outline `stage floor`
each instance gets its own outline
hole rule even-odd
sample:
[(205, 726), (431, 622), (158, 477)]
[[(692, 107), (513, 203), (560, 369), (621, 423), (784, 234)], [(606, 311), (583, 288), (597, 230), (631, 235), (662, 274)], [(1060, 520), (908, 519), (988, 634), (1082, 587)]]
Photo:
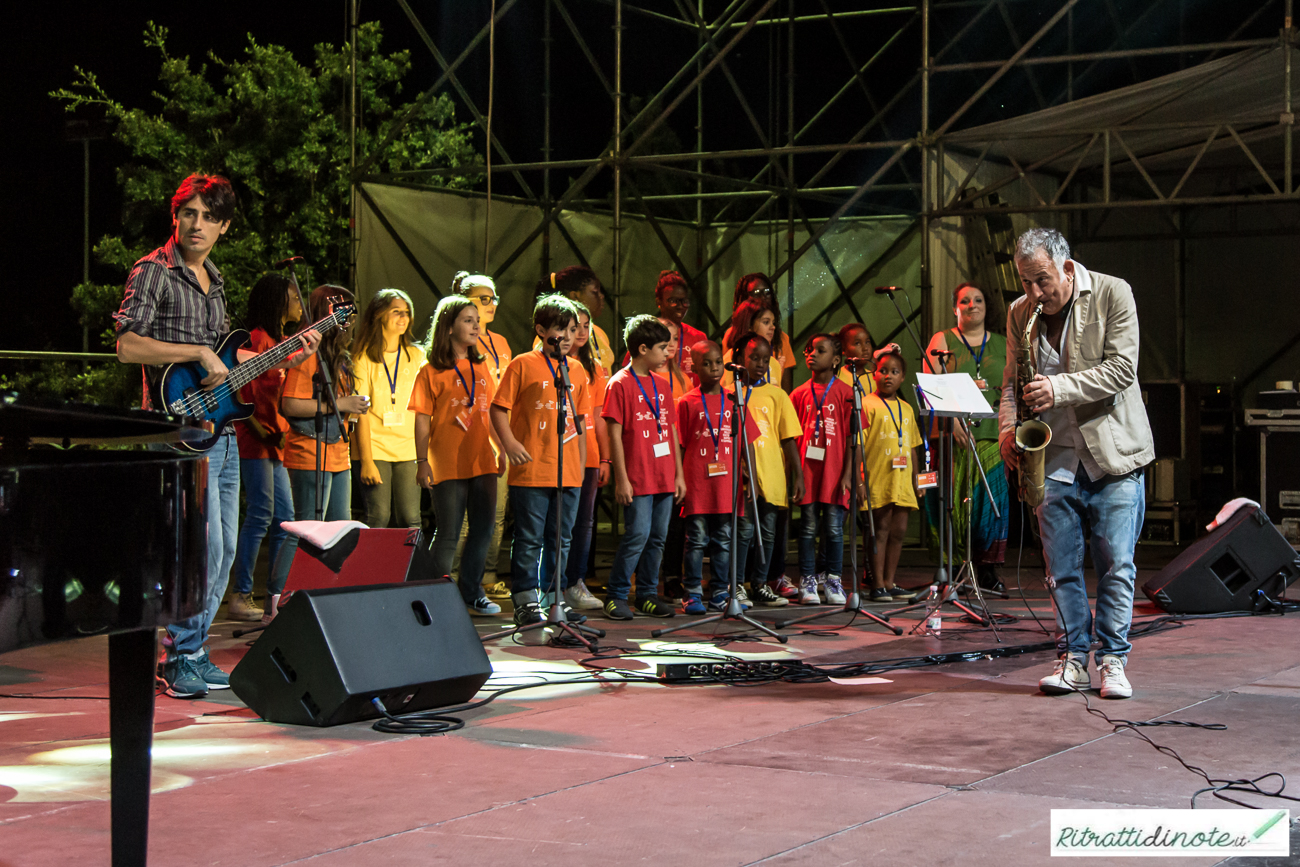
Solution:
[[(364, 722), (319, 730), (258, 721), (228, 690), (197, 702), (158, 698), (150, 845), (153, 865), (409, 864), (654, 865), (1025, 865), (1047, 864), (1052, 808), (1185, 807), (1203, 781), (1135, 736), (1086, 713), (1081, 696), (1041, 696), (1035, 682), (1051, 668), (1050, 651), (886, 673), (887, 683), (781, 683), (758, 686), (621, 684), (554, 686), (514, 693), (467, 715), (463, 731), (431, 737), (381, 735)], [(40, 698), (0, 698), (0, 865), (108, 864), (107, 640), (90, 638), (0, 655), (0, 692)], [(1113, 717), (1134, 720), (1163, 718), (1227, 724), (1227, 731), (1161, 727), (1144, 731), (1214, 777), (1253, 777), (1275, 770), (1300, 783), (1300, 649), (1295, 618), (1260, 617), (1196, 621), (1136, 640), (1129, 670), (1137, 695), (1130, 701), (1091, 703)], [(946, 615), (941, 637), (895, 637), (862, 621), (832, 634), (792, 634), (789, 645), (733, 641), (710, 652), (710, 632), (667, 635), (670, 646), (756, 659), (797, 659), (833, 663), (994, 648), (993, 635)], [(497, 684), (580, 676), (580, 652), (500, 643), (488, 646)], [(609, 630), (606, 646), (654, 651), (650, 630), (682, 621), (592, 621)], [(1004, 645), (1034, 644), (1045, 639), (1014, 591), (992, 607), (1021, 619), (1003, 627)], [(212, 658), (228, 670), (247, 649), (229, 621), (215, 627)], [(1041, 588), (1026, 579), (1032, 608), (1045, 620), (1050, 611)], [(1216, 858), (1144, 859), (1143, 864), (1223, 864)], [(901, 584), (920, 584), (929, 570), (907, 569)], [(1137, 621), (1160, 614), (1139, 600)], [(647, 655), (622, 666), (653, 671)], [(813, 626), (827, 631), (846, 619), (837, 615)], [(1263, 807), (1287, 807), (1283, 802), (1254, 798)], [(789, 616), (794, 606), (757, 616)], [(1202, 796), (1202, 807), (1231, 806)], [(907, 629), (915, 614), (897, 619)]]

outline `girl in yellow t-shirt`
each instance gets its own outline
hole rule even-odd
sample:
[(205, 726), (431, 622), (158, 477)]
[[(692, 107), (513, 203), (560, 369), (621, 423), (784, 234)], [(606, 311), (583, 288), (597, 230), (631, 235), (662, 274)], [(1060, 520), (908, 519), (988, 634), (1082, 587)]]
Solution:
[(865, 481), (860, 497), (869, 497), (876, 534), (876, 545), (873, 555), (872, 586), (868, 594), (870, 602), (890, 602), (900, 599), (912, 599), (915, 594), (897, 587), (895, 577), (910, 511), (917, 510), (922, 492), (917, 488), (918, 448), (923, 442), (914, 411), (909, 403), (897, 396), (906, 375), (906, 365), (899, 347), (891, 342), (874, 354), (876, 392), (864, 400), (863, 409), (866, 446), (863, 461)]
[(781, 313), (778, 298), (771, 281), (764, 273), (757, 272), (741, 276), (736, 284), (733, 297), (733, 321), (738, 308), (747, 301), (755, 301), (770, 308), (778, 327), (775, 331), (775, 337), (767, 336), (772, 345), (772, 357), (778, 369), (778, 376), (771, 379), (771, 383), (780, 386), (788, 395), (793, 389), (793, 374), (796, 362), (788, 334), (784, 333), (779, 327)]
[(496, 509), (497, 479), (506, 472), (508, 462), (494, 445), (497, 441), (487, 413), (497, 386), (478, 347), (479, 317), (474, 303), (462, 296), (448, 296), (441, 300), (434, 315), (427, 365), (419, 376), (407, 407), (414, 416), (416, 458), (419, 485), (430, 490), (437, 526), (432, 546), (434, 576), (451, 575), (460, 532), (467, 515), (477, 516), (470, 521), (457, 583), (463, 599), (472, 614), (493, 615), (501, 612), (500, 606), (488, 599), (481, 585), (485, 557), (492, 534), (492, 523), (479, 519)]
[(366, 507), (366, 523), (373, 528), (387, 528), (395, 511), (397, 527), (413, 528), (421, 526), (420, 494), (416, 479), (414, 432), (414, 417), (406, 409), (416, 378), (425, 361), (424, 351), (412, 338), (413, 305), (409, 296), (400, 289), (388, 288), (380, 290), (367, 305), (353, 339), (352, 352), (356, 393), (370, 397), (370, 410), (357, 419), (356, 437), (360, 460), (360, 479)]

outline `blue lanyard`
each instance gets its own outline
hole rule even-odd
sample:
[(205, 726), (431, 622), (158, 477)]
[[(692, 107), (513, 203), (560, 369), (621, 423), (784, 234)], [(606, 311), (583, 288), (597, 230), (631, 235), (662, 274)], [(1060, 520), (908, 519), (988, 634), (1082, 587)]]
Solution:
[(707, 396), (701, 393), (701, 400), (703, 407), (708, 431), (714, 444), (715, 460), (719, 458), (719, 447), (720, 435), (725, 407), (725, 395), (720, 393), (719, 422), (716, 432), (711, 421), (707, 404)]
[(988, 334), (987, 330), (985, 331), (978, 356), (966, 340), (964, 334), (958, 329), (954, 329), (974, 360), (976, 368), (976, 378), (980, 376), (983, 355), (986, 347)]
[(494, 365), (499, 372), (500, 366), (500, 360), (498, 352), (495, 349), (494, 342), (489, 334), (488, 341), (485, 343), (482, 334), (479, 338), (479, 343), (489, 349), (494, 359)]
[[(659, 399), (659, 395), (653, 372), (649, 376), (655, 396), (655, 400), (653, 404), (655, 420), (658, 436), (662, 440), (664, 436), (660, 416)], [(637, 385), (645, 401), (649, 404), (650, 400), (649, 397), (642, 386), (636, 373), (629, 364), (628, 369)]]
[(828, 383), (824, 389), (820, 401), (818, 398), (815, 383), (810, 380), (809, 384), (817, 414), (815, 420), (813, 440), (814, 444), (821, 438), (824, 444), (826, 439), (822, 436), (823, 424), (823, 410), (825, 399), (831, 385)]
[(898, 421), (894, 420), (893, 414), (887, 399), (881, 399), (896, 429), (898, 436), (898, 443), (900, 450), (903, 448), (903, 439), (901, 429), (901, 422), (904, 417), (903, 409), (901, 399), (895, 398), (898, 403), (900, 408)]
[(469, 364), (471, 376), (468, 385), (458, 366), (454, 369), (464, 388), (469, 398), (469, 407), (473, 409), (475, 401), (474, 401), (476, 386), (476, 380), (474, 372), (473, 361), (467, 358)]
[[(567, 401), (572, 411), (573, 420), (575, 425), (577, 417), (576, 408), (576, 404), (573, 402), (571, 388), (568, 394), (560, 396), (561, 406)], [(548, 365), (553, 381), (558, 379), (556, 369), (552, 364), (549, 354), (543, 349), (542, 354)], [(559, 360), (561, 364), (567, 372), (567, 358)]]
[(399, 349), (393, 372), (390, 374), (382, 352), (381, 353), (381, 359), (390, 388), (390, 396), (392, 405), (396, 405), (396, 392), (398, 376), (400, 372), (401, 350)]

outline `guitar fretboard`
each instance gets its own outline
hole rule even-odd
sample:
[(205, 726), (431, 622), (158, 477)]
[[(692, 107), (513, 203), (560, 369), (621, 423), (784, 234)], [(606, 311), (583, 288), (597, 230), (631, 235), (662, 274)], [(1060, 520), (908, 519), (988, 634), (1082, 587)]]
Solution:
[[(283, 341), (272, 348), (236, 366), (228, 375), (225, 381), (232, 389), (237, 391), (264, 373), (275, 367), (303, 348), (302, 342), (297, 335)], [(350, 312), (340, 309), (310, 326), (309, 330), (314, 329), (324, 336), (338, 326), (341, 320), (346, 319)]]

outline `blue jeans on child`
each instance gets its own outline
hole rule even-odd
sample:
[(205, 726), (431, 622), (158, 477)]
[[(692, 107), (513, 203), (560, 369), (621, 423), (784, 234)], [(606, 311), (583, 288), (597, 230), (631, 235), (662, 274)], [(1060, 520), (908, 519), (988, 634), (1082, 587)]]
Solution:
[(207, 453), (208, 466), (206, 500), (207, 536), (207, 598), (202, 612), (168, 627), (168, 655), (171, 659), (178, 654), (195, 654), (201, 650), (226, 591), (235, 554), (238, 528), (240, 479), (237, 439), (229, 429)]
[(607, 587), (607, 600), (628, 599), (633, 572), (637, 575), (637, 599), (656, 598), (664, 544), (674, 505), (674, 493), (634, 495), (630, 504), (624, 508), (624, 532), (612, 564)]
[[(843, 560), (843, 526), (847, 510), (840, 505), (823, 503), (812, 503), (801, 506), (798, 546), (798, 555), (801, 578), (817, 574), (819, 561), (827, 574), (838, 576), (842, 574)], [(821, 531), (821, 545), (818, 551), (817, 538), (819, 527)]]
[[(334, 472), (322, 472), (323, 516), (324, 522), (351, 520), (351, 469)], [(288, 469), (296, 521), (315, 520), (316, 498), (315, 470)], [(298, 538), (290, 533), (282, 545), (272, 567), (272, 575), (268, 582), (268, 596), (275, 596), (283, 591), (298, 544)]]
[(1132, 647), (1127, 638), (1131, 623), (1135, 580), (1134, 548), (1143, 523), (1145, 509), (1143, 481), (1139, 470), (1122, 476), (1108, 475), (1093, 482), (1080, 464), (1072, 485), (1047, 478), (1044, 503), (1037, 509), (1049, 577), (1055, 584), (1054, 598), (1057, 609), (1058, 651), (1087, 655), (1091, 647), (1094, 618), (1088, 599), (1084, 573), (1084, 528), (1091, 529), (1091, 554), (1098, 579), (1095, 627), (1100, 646), (1096, 657), (1099, 664), (1103, 654), (1125, 657)]
[(688, 515), (684, 518), (686, 538), (684, 558), (685, 573), (683, 582), (687, 591), (693, 593), (702, 593), (703, 567), (703, 557), (707, 547), (711, 562), (710, 597), (726, 591), (729, 587), (731, 517), (730, 513)]
[[(758, 525), (760, 532), (756, 540), (755, 523), (749, 516), (742, 516), (739, 521), (739, 538), (737, 544), (738, 559), (736, 565), (739, 583), (747, 579), (755, 586), (766, 582), (775, 542), (778, 513), (782, 511), (759, 496), (758, 501)], [(760, 569), (757, 565), (757, 560), (750, 548), (763, 545), (764, 566)], [(751, 568), (751, 559), (753, 576), (746, 571)]]
[[(511, 549), (511, 588), (513, 594), (538, 591), (541, 585), (548, 591), (552, 586), (554, 561), (550, 561), (549, 568), (542, 574), (543, 551), (545, 547), (553, 547), (556, 526), (555, 487), (512, 486), (509, 490), (514, 517), (515, 538)], [(580, 487), (564, 487), (560, 510), (560, 568), (563, 573), (571, 543), (573, 528), (581, 492)]]
[[(594, 531), (595, 507), (596, 497), (599, 490), (598, 479), (600, 469), (588, 467), (585, 471), (583, 484), (573, 530), (569, 556), (566, 566), (563, 584), (564, 590), (571, 587), (586, 576)], [(548, 562), (551, 554), (552, 543), (545, 546), (544, 562)]]
[(487, 551), (494, 529), (494, 522), (489, 516), (495, 516), (497, 487), (497, 475), (484, 474), (471, 478), (446, 480), (432, 487), (431, 496), (436, 528), (432, 545), (433, 577), (451, 576), (462, 525), (468, 524), (468, 533), (458, 576), (458, 588), (466, 604), (472, 604), (483, 595), (481, 584)]
[(238, 536), (236, 555), (235, 590), (239, 593), (250, 593), (253, 587), (253, 574), (262, 543), (269, 535), (269, 563), (274, 564), (279, 550), (288, 534), (280, 527), (281, 522), (294, 520), (294, 510), (288, 474), (281, 461), (273, 458), (249, 459), (240, 458), (241, 481), (245, 494), (245, 519)]

